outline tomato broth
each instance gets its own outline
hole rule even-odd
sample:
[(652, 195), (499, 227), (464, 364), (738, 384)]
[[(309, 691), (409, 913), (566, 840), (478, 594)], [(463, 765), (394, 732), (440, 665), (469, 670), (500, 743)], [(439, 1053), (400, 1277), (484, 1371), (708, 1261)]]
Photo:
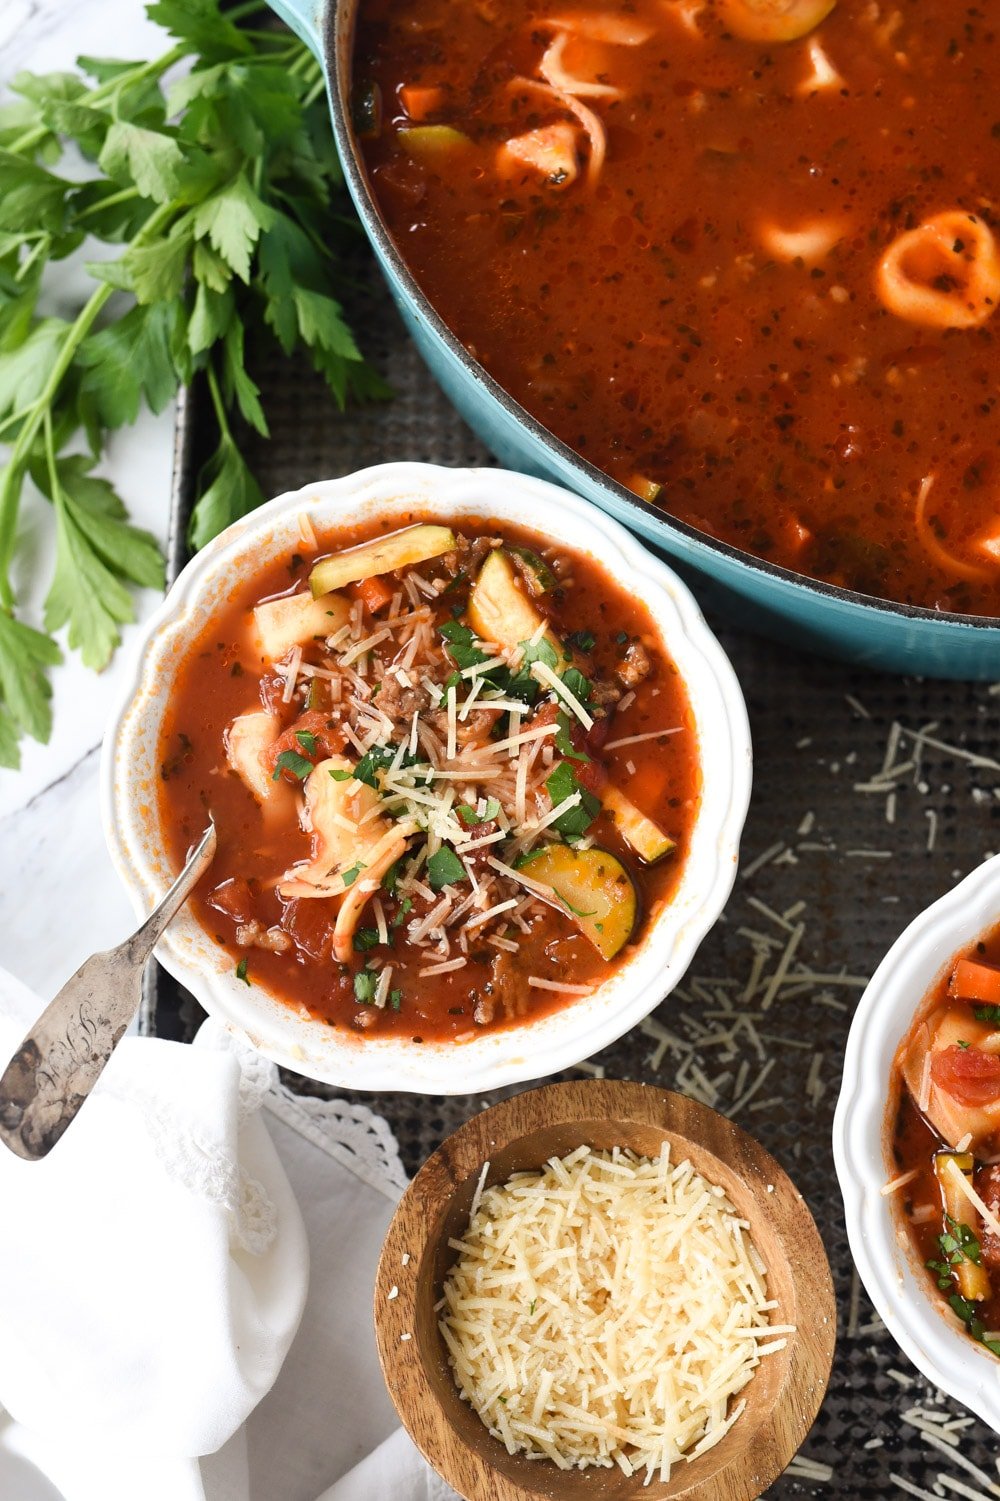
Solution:
[(995, 235), (1000, 154), (1000, 32), (989, 9), (934, 0), (889, 7), (865, 1), (637, 0), (622, 8), (581, 0), (567, 8), (532, 0), (360, 0), (352, 104), (371, 187), (392, 236), (427, 297), (471, 353), (525, 408), (578, 453), (681, 521), (783, 567), (878, 597), (948, 611), (1000, 614), (998, 346), (1000, 261)]

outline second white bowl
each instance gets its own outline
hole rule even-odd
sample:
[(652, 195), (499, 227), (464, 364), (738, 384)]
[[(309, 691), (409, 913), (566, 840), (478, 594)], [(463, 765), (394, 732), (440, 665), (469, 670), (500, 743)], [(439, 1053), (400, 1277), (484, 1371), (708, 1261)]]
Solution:
[(994, 856), (918, 916), (900, 936), (880, 964), (861, 999), (853, 1021), (845, 1054), (843, 1082), (834, 1121), (833, 1147), (852, 1253), (860, 1276), (873, 1305), (900, 1348), (930, 1381), (964, 1404), (1000, 1434), (1000, 1360), (976, 1344), (948, 1316), (935, 1297), (932, 1284), (910, 1249), (904, 1227), (898, 1226), (891, 1199), (880, 1192), (889, 1179), (885, 1147), (892, 1061), (921, 1003), (957, 953), (1000, 922), (1000, 856)]

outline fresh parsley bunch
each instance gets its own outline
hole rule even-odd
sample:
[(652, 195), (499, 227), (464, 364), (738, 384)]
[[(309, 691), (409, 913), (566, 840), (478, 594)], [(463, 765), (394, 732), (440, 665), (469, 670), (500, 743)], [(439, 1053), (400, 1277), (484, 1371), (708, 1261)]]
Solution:
[[(217, 0), (159, 0), (147, 10), (177, 41), (161, 58), (141, 64), (80, 57), (77, 72), (18, 76), (12, 85), (18, 101), (0, 112), (0, 442), (8, 454), (0, 473), (0, 765), (18, 766), (21, 734), (46, 741), (52, 728), (48, 671), (62, 656), (51, 632), (68, 627), (68, 642), (92, 668), (105, 666), (134, 610), (128, 584), (163, 587), (163, 563), (153, 538), (129, 524), (124, 505), (109, 484), (92, 473), (110, 429), (133, 423), (142, 404), (159, 413), (182, 385), (203, 371), (220, 432), (191, 522), (190, 541), (197, 548), (263, 498), (233, 435), (236, 414), (264, 437), (269, 431), (258, 388), (245, 367), (247, 332), (267, 328), (285, 353), (304, 350), (338, 402), (384, 394), (382, 383), (362, 358), (335, 295), (335, 244), (344, 224), (339, 198), (342, 182), (327, 119), (321, 68), (303, 44), (284, 30), (270, 29), (262, 0), (220, 9)], [(52, 504), (58, 548), (41, 631), (17, 618), (11, 577), (21, 496), (28, 477)], [(110, 259), (86, 262), (95, 288), (74, 317), (42, 316), (38, 304), (46, 268), (84, 247), (90, 239), (121, 247)]]

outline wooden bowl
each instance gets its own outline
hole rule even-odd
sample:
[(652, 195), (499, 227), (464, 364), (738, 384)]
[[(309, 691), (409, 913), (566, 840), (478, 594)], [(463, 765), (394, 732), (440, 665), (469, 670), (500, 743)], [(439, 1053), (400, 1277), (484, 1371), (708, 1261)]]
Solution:
[[(467, 1501), (566, 1500), (618, 1501), (683, 1497), (696, 1501), (754, 1501), (782, 1471), (808, 1434), (827, 1387), (835, 1342), (835, 1301), (828, 1263), (816, 1226), (803, 1199), (774, 1158), (731, 1121), (681, 1095), (634, 1083), (595, 1080), (552, 1085), (520, 1094), (481, 1113), (460, 1127), (426, 1162), (405, 1193), (390, 1226), (380, 1258), (375, 1289), (375, 1325), (380, 1360), (387, 1387), (407, 1432), (430, 1465)], [(643, 1484), (643, 1473), (627, 1478), (618, 1468), (559, 1469), (552, 1463), (509, 1454), (459, 1395), (433, 1311), (454, 1255), (446, 1243), (465, 1230), (482, 1165), (489, 1160), (487, 1186), (505, 1182), (516, 1171), (539, 1168), (553, 1155), (564, 1156), (584, 1142), (595, 1149), (626, 1148), (654, 1158), (666, 1138), (675, 1161), (687, 1158), (707, 1179), (722, 1186), (744, 1219), (768, 1270), (769, 1297), (779, 1300), (772, 1321), (797, 1326), (784, 1349), (766, 1357), (745, 1389), (746, 1410), (721, 1441), (695, 1461), (677, 1466), (670, 1481)]]

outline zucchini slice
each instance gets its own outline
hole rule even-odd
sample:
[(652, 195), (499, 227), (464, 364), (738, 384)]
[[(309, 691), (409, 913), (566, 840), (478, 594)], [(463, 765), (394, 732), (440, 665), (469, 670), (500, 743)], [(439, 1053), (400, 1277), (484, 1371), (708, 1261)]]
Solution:
[(631, 938), (638, 920), (639, 900), (636, 886), (622, 862), (613, 854), (599, 846), (578, 852), (568, 845), (550, 844), (531, 855), (525, 865), (533, 879), (550, 885), (570, 917), (606, 961), (612, 959)]
[(316, 638), (330, 636), (342, 628), (349, 618), (350, 608), (348, 601), (337, 594), (322, 594), (314, 598), (312, 593), (299, 593), (257, 605), (253, 611), (257, 649), (267, 662), (279, 662), (290, 649)]
[(397, 140), (407, 154), (416, 161), (431, 166), (438, 164), (444, 165), (455, 152), (471, 147), (473, 143), (468, 135), (452, 126), (445, 124), (419, 124), (400, 127), (397, 131)]
[[(467, 614), (469, 623), (480, 639), (511, 649), (532, 638), (541, 626), (546, 626), (546, 618), (537, 608), (521, 587), (514, 565), (503, 549), (496, 549), (488, 555), (470, 592)], [(564, 648), (558, 638), (546, 627), (544, 634), (562, 661)]]
[(456, 545), (453, 531), (447, 527), (430, 524), (418, 524), (324, 558), (314, 566), (310, 575), (310, 588), (314, 598), (349, 584), (418, 564), (451, 551)]
[(646, 862), (652, 864), (659, 860), (676, 848), (676, 842), (643, 813), (618, 789), (609, 785), (602, 795), (603, 808), (611, 818), (627, 845)]

